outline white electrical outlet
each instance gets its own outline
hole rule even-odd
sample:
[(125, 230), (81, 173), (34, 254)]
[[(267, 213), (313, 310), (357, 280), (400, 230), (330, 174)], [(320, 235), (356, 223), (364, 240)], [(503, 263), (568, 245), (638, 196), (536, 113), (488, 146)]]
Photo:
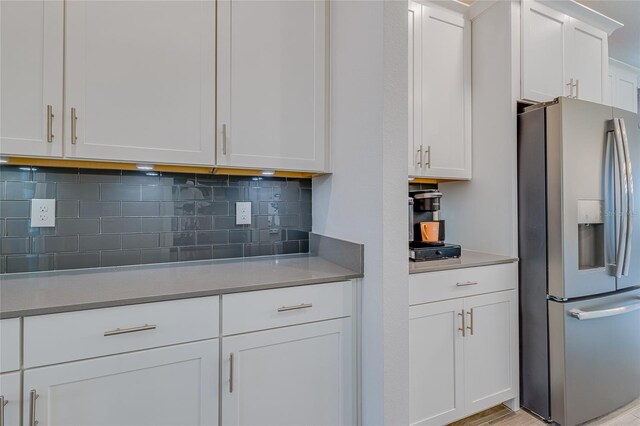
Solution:
[(56, 199), (32, 199), (31, 204), (31, 227), (55, 227), (55, 213)]
[(247, 224), (251, 225), (251, 202), (236, 202), (236, 224), (238, 225)]

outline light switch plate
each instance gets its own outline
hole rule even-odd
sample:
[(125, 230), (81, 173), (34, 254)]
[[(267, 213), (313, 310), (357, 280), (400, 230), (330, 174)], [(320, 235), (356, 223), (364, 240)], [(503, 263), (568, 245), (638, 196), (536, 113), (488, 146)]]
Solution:
[(236, 224), (238, 225), (247, 224), (251, 225), (251, 202), (236, 202)]
[(55, 227), (55, 215), (56, 199), (32, 199), (31, 204), (31, 227)]

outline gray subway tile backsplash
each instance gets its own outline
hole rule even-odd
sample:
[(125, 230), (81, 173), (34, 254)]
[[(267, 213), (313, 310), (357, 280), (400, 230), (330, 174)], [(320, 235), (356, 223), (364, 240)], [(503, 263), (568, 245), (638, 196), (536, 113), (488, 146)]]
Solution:
[[(9, 273), (214, 259), (308, 252), (308, 240), (311, 229), (311, 180), (217, 175), (205, 175), (126, 171), (0, 166), (0, 273)], [(56, 198), (56, 226), (51, 228), (30, 228), (30, 200), (34, 198)], [(235, 225), (235, 205), (236, 201), (252, 201), (252, 225)]]
[(79, 235), (79, 251), (87, 251), (106, 250), (121, 249), (121, 235), (117, 234), (104, 234), (100, 235)]

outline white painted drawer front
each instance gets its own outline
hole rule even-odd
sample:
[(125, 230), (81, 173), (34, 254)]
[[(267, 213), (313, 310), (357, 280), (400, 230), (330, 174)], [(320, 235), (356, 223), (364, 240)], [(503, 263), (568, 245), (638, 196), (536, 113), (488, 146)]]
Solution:
[(209, 297), (188, 299), (82, 311), (31, 317), (24, 318), (24, 368), (38, 366), (156, 347), (217, 337), (219, 333), (219, 297)]
[(455, 298), (464, 297), (504, 290), (515, 289), (517, 285), (517, 263), (504, 264), (424, 273), (410, 275), (409, 284), (409, 297), (410, 305), (414, 305)]
[(0, 372), (4, 372), (16, 370), (20, 369), (20, 319), (17, 318), (0, 320)]
[(347, 282), (332, 283), (285, 288), (224, 295), (222, 301), (223, 319), (223, 335), (228, 335), (322, 320), (350, 316), (352, 312), (352, 282)]

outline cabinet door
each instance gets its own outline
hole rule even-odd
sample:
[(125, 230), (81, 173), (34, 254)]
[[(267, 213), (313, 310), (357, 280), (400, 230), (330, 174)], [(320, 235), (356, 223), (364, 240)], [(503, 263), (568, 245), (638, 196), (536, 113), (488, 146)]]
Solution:
[(49, 1), (4, 1), (0, 1), (0, 61), (2, 65), (0, 76), (0, 153), (4, 155), (33, 156), (62, 156), (63, 39), (63, 2), (55, 0)]
[(408, 15), (408, 157), (409, 175), (419, 175), (421, 171), (423, 158), (423, 150), (421, 149), (422, 141), (422, 60), (421, 52), (422, 46), (422, 5), (409, 0)]
[(471, 89), (470, 22), (460, 14), (435, 7), (422, 7), (422, 41), (421, 45), (422, 65), (422, 138), (423, 160), (419, 175), (426, 177), (467, 179), (471, 177)]
[(20, 375), (19, 371), (14, 373), (0, 374), (0, 404), (4, 402), (4, 417), (2, 418), (4, 426), (19, 426), (20, 408), (20, 399), (21, 395), (20, 386)]
[(353, 386), (351, 317), (270, 330), (223, 338), (222, 348), (222, 399), (221, 412), (223, 425), (326, 425), (350, 425), (354, 423), (353, 408)]
[(566, 60), (569, 32), (569, 18), (564, 14), (531, 0), (523, 0), (522, 5), (522, 98), (534, 101), (548, 101), (560, 96), (568, 95), (570, 93), (568, 65)]
[(517, 292), (513, 290), (471, 297), (464, 300), (467, 331), (464, 345), (465, 375), (465, 406), (468, 413), (474, 413), (493, 406), (516, 396), (518, 380), (518, 340)]
[[(71, 1), (66, 3), (66, 69), (65, 144), (67, 156), (85, 159), (204, 165), (214, 165), (215, 128), (214, 119), (215, 97), (215, 1)], [(72, 116), (73, 107), (77, 116)]]
[(575, 83), (573, 95), (580, 99), (598, 103), (605, 103), (609, 98), (609, 92), (607, 83), (608, 75), (608, 38), (606, 33), (570, 17), (570, 35), (568, 40), (570, 47), (566, 53), (569, 59), (569, 74)]
[(321, 0), (305, 1), (274, 0), (264, 1), (237, 0), (220, 0), (218, 4), (218, 51), (217, 156), (219, 165), (250, 168), (325, 171), (327, 89), (327, 27), (328, 1)]
[[(216, 425), (218, 420), (218, 339), (205, 341), (76, 362), (32, 369), (24, 371), (24, 422), (30, 421), (31, 409), (35, 410), (35, 418), (39, 426), (56, 425), (113, 426), (140, 425)], [(37, 398), (32, 398), (32, 390), (37, 394)]]
[(464, 366), (463, 357), (463, 302), (461, 298), (448, 301), (424, 304), (410, 307), (410, 425), (428, 425), (445, 424), (464, 417), (463, 382), (464, 378), (463, 371)]
[(640, 71), (634, 69), (625, 64), (610, 59), (609, 64), (609, 84), (611, 99), (610, 105), (618, 108), (637, 113), (639, 100), (638, 95), (638, 81), (640, 81)]

